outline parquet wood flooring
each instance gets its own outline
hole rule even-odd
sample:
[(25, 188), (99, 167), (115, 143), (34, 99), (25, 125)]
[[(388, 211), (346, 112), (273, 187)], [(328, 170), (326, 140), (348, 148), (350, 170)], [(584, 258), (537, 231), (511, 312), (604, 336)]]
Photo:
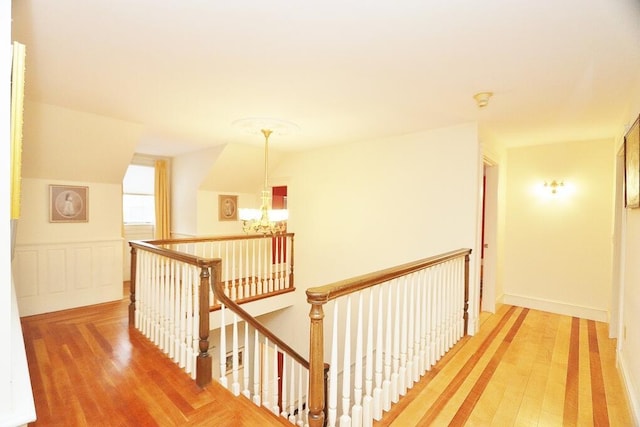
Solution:
[(559, 426), (634, 426), (619, 373), (615, 363), (615, 340), (607, 338), (607, 324), (510, 306), (501, 306), (495, 315), (484, 314), (481, 330), (474, 337), (465, 337), (427, 373), (413, 389), (374, 426), (528, 426), (550, 427)]
[(36, 408), (37, 421), (32, 426), (254, 426), (292, 426), (264, 409), (259, 409), (245, 398), (235, 398), (215, 381), (202, 390), (167, 357), (142, 335), (128, 325), (128, 298), (122, 301), (22, 318), (24, 337)]

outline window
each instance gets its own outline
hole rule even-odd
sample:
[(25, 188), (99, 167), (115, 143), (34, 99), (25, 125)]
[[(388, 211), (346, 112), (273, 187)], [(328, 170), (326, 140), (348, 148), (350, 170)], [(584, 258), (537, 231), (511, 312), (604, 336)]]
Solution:
[(123, 181), (123, 220), (125, 224), (155, 224), (155, 208), (154, 189), (155, 171), (153, 166), (131, 165), (128, 168)]

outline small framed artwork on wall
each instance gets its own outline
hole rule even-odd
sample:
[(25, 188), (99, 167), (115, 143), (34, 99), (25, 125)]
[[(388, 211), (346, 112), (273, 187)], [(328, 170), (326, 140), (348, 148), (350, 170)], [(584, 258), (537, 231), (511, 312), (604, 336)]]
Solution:
[(218, 195), (218, 213), (219, 221), (238, 221), (237, 195)]
[(84, 186), (50, 185), (50, 222), (88, 222), (88, 187)]
[(625, 206), (628, 208), (636, 208), (640, 207), (640, 115), (629, 130), (625, 136), (624, 141), (625, 173)]

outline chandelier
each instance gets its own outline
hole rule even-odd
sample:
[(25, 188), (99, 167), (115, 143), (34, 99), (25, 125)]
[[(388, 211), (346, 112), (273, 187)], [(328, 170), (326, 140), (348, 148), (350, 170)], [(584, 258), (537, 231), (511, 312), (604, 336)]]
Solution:
[(269, 129), (260, 129), (265, 138), (264, 163), (264, 182), (263, 189), (261, 193), (261, 205), (259, 209), (239, 208), (239, 217), (242, 222), (242, 228), (245, 233), (255, 232), (265, 235), (272, 235), (286, 232), (286, 222), (288, 218), (288, 211), (285, 209), (271, 209), (271, 203), (272, 199), (271, 194), (271, 190), (268, 184), (268, 145), (269, 137), (273, 131)]

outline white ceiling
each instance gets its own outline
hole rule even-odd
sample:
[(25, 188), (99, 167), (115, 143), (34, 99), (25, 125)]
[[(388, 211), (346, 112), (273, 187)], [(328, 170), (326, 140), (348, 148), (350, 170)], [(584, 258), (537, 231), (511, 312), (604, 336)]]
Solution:
[[(231, 124), (245, 117), (271, 117), (295, 122), (301, 130), (297, 134), (270, 138), (274, 149), (295, 150), (402, 134), (478, 120), (483, 139), (509, 146), (618, 136), (630, 113), (631, 89), (640, 82), (640, 3), (636, 0), (418, 0), (378, 1), (328, 0), (320, 1), (244, 0), (13, 0), (13, 38), (27, 45), (26, 98), (144, 124), (145, 135), (137, 151), (169, 155), (225, 143), (264, 143), (260, 136), (248, 135)], [(488, 107), (477, 109), (472, 94), (488, 90), (495, 92)]]

